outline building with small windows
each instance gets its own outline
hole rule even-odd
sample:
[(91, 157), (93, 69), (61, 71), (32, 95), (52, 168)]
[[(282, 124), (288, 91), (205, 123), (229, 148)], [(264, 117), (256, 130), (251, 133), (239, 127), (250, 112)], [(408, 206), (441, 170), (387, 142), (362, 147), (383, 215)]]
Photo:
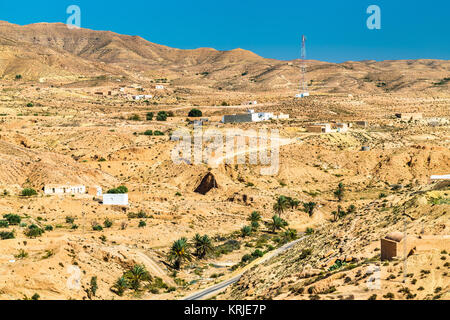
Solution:
[(50, 184), (44, 186), (43, 190), (45, 195), (53, 195), (74, 194), (85, 194), (86, 192), (86, 187), (83, 185), (64, 185), (54, 184)]

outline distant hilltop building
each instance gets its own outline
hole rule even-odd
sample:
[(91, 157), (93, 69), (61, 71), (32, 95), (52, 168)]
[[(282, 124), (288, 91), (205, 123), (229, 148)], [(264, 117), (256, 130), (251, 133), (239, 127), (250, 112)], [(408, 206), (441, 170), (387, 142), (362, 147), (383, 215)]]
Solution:
[(44, 194), (48, 195), (52, 195), (54, 194), (58, 195), (63, 194), (85, 194), (86, 192), (86, 187), (83, 185), (65, 185), (52, 184), (48, 185), (44, 185)]

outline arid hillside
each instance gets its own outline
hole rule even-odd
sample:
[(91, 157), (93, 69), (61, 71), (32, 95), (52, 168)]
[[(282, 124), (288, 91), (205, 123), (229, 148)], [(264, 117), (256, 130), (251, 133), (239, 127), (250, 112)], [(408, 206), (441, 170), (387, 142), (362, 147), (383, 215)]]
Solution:
[[(238, 49), (227, 51), (219, 51), (209, 48), (186, 50), (177, 49), (152, 43), (138, 36), (120, 35), (112, 32), (83, 29), (70, 29), (64, 24), (41, 23), (23, 26), (0, 21), (0, 73), (3, 79), (12, 79), (19, 73), (26, 80), (36, 80), (53, 82), (76, 83), (98, 77), (148, 83), (164, 79), (176, 86), (211, 88), (218, 90), (233, 91), (267, 91), (274, 90), (290, 92), (298, 89), (300, 78), (300, 60), (282, 61), (263, 58), (249, 51)], [(329, 63), (310, 60), (308, 64), (308, 79), (311, 89), (317, 92), (332, 93), (411, 93), (419, 91), (434, 93), (448, 93), (449, 85), (450, 61), (440, 60), (369, 61), (337, 63)]]

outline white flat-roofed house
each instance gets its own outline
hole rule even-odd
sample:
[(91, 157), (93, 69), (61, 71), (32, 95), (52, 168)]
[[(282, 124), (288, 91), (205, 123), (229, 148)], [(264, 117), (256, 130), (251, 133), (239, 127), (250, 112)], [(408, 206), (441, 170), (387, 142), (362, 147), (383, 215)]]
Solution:
[(86, 187), (83, 185), (65, 185), (51, 184), (49, 185), (45, 185), (44, 188), (44, 194), (48, 195), (57, 194), (55, 195), (68, 194), (85, 194), (86, 192)]
[(251, 113), (252, 117), (252, 121), (254, 122), (263, 121), (267, 121), (273, 119), (274, 117), (273, 113), (268, 113), (264, 112), (254, 113), (255, 112)]
[(157, 85), (156, 84), (155, 89), (160, 90), (164, 89), (164, 86), (162, 85)]
[(127, 206), (128, 204), (128, 194), (103, 194), (103, 205), (112, 205)]
[(290, 118), (289, 114), (285, 114), (281, 113), (277, 116), (275, 116), (275, 119), (279, 119), (280, 120), (284, 119), (288, 119)]
[(429, 178), (432, 180), (450, 180), (450, 174), (446, 175), (433, 175)]
[(347, 123), (337, 123), (335, 124), (337, 132), (346, 132), (348, 131), (348, 127)]

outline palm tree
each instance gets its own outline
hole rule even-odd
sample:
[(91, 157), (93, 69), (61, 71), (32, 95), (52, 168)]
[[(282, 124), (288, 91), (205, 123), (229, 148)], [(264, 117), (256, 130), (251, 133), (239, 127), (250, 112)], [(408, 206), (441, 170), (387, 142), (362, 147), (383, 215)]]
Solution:
[(122, 276), (117, 279), (112, 288), (113, 288), (115, 293), (116, 293), (120, 296), (122, 296), (124, 292), (128, 287), (129, 286), (128, 282), (126, 278)]
[(273, 233), (277, 232), (275, 231), (278, 230), (279, 230), (287, 226), (288, 224), (287, 222), (278, 216), (274, 215), (272, 218), (272, 220), (269, 224), (270, 227)]
[(278, 214), (279, 217), (281, 217), (281, 213), (283, 213), (285, 209), (287, 209), (289, 205), (289, 203), (288, 199), (284, 196), (279, 196), (276, 203), (273, 206), (274, 211)]
[(289, 198), (289, 205), (291, 208), (292, 209), (297, 209), (300, 203), (301, 202), (297, 199), (294, 199), (289, 197), (288, 200)]
[(288, 242), (296, 239), (297, 237), (297, 230), (289, 228), (288, 230), (287, 230), (282, 234), (284, 242)]
[(341, 181), (338, 185), (338, 187), (334, 192), (335, 197), (337, 197), (339, 202), (341, 202), (343, 198), (344, 194), (344, 190), (345, 190), (344, 186), (342, 182)]
[(313, 215), (313, 212), (317, 204), (314, 202), (306, 202), (308, 203), (303, 203), (304, 211), (304, 212), (308, 213), (310, 217)]
[(334, 221), (336, 221), (341, 217), (343, 216), (342, 206), (338, 204), (337, 211), (333, 211), (332, 213), (334, 218)]
[(259, 212), (255, 211), (253, 211), (249, 217), (248, 220), (249, 221), (253, 223), (254, 222), (260, 222), (261, 220), (261, 216)]
[(150, 280), (150, 276), (144, 265), (134, 265), (133, 268), (126, 273), (125, 276), (129, 283), (130, 287), (136, 291), (140, 288), (141, 281), (145, 281)]
[(192, 257), (189, 249), (189, 245), (187, 239), (183, 237), (178, 240), (174, 241), (168, 255), (168, 258), (169, 262), (173, 263), (175, 269), (179, 269), (180, 268), (183, 261), (188, 260), (186, 261), (191, 261)]
[(196, 234), (193, 239), (193, 243), (196, 251), (196, 255), (199, 259), (203, 259), (207, 254), (213, 251), (213, 247), (211, 239), (207, 235), (201, 236), (198, 234)]
[(252, 231), (252, 228), (249, 226), (246, 226), (242, 227), (241, 231), (242, 237), (250, 236)]

